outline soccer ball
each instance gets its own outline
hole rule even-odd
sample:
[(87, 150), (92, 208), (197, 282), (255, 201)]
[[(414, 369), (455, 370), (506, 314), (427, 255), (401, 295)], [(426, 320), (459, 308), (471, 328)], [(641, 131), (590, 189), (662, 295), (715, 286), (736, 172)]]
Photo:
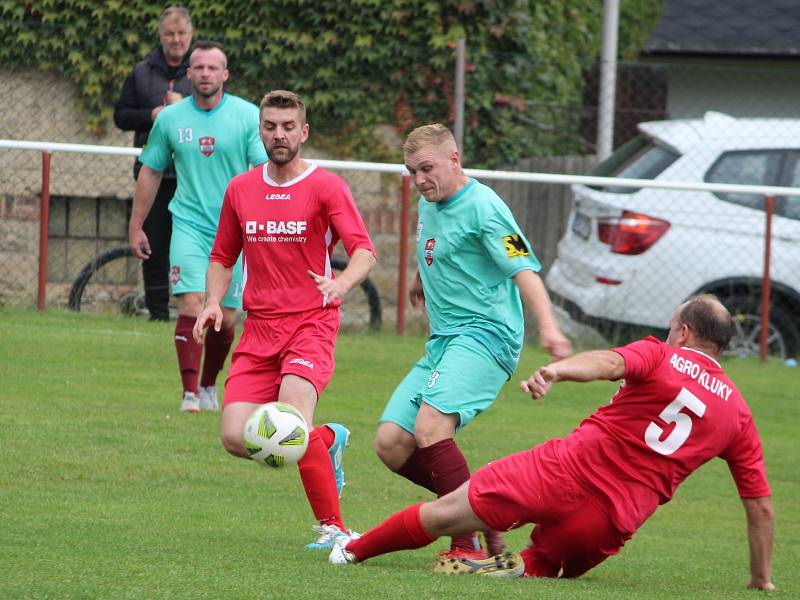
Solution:
[(272, 402), (256, 408), (247, 419), (244, 429), (244, 443), (250, 458), (260, 464), (272, 467), (277, 467), (297, 463), (304, 455), (307, 449), (309, 434), (308, 427), (301, 413), (288, 403)]

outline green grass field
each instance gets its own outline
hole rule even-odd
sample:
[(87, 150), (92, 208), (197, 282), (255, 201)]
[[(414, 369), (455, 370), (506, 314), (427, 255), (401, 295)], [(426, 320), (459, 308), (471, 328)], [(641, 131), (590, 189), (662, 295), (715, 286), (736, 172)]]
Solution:
[[(757, 592), (746, 590), (748, 559), (744, 514), (725, 463), (714, 460), (687, 481), (673, 500), (652, 518), (622, 552), (577, 581), (501, 580), (431, 574), (433, 555), (447, 546), (444, 539), (425, 549), (378, 557), (356, 567), (331, 568), (325, 554), (304, 549), (313, 521), (295, 468), (272, 470), (226, 455), (218, 440), (218, 414), (179, 415), (179, 391), (170, 325), (54, 312), (44, 314), (2, 309), (0, 318), (0, 598), (409, 598), (752, 598)], [(339, 420), (354, 432), (345, 465), (347, 480), (342, 506), (348, 527), (365, 530), (389, 514), (430, 495), (386, 470), (371, 448), (377, 419), (392, 389), (422, 351), (423, 338), (383, 334), (342, 334), (337, 350), (337, 372), (318, 409), (318, 422)], [(763, 440), (777, 513), (774, 578), (780, 597), (800, 597), (800, 470), (798, 466), (798, 370), (750, 361), (731, 361), (726, 368), (751, 404)], [(494, 406), (458, 437), (472, 468), (570, 430), (596, 406), (607, 401), (616, 387), (611, 383), (560, 384), (544, 402), (535, 403), (517, 389), (516, 379), (507, 386)], [(526, 348), (517, 380), (540, 364), (545, 357), (534, 348)], [(525, 527), (506, 536), (513, 548), (524, 546), (530, 529)]]

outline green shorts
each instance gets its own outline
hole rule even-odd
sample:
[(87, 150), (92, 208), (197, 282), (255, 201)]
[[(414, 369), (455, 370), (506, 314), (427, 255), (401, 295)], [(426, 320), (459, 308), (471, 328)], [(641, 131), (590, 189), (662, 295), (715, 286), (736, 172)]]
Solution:
[(502, 387), (509, 378), (507, 373), (480, 342), (465, 335), (430, 338), (425, 347), (426, 354), (418, 361), (392, 394), (379, 421), (394, 423), (413, 434), (416, 419), (421, 403), (427, 404), (444, 414), (457, 414), (459, 418), (458, 431), (493, 403)]
[[(207, 269), (209, 265), (211, 249), (215, 238), (202, 233), (190, 231), (173, 223), (172, 236), (170, 243), (170, 281), (174, 295), (195, 292), (204, 293)], [(243, 281), (241, 259), (241, 255), (233, 268), (232, 280), (226, 296), (222, 300), (221, 305), (230, 308), (241, 309), (242, 303)]]

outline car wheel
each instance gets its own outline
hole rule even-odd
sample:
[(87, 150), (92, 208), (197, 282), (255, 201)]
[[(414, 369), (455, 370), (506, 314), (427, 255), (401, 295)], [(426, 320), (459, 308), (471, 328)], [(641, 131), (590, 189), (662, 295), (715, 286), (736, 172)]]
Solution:
[[(721, 299), (730, 312), (733, 318), (734, 332), (725, 354), (727, 356), (745, 357), (758, 356), (760, 352), (761, 318), (760, 298), (752, 296), (735, 296)], [(770, 310), (770, 318), (767, 342), (768, 354), (782, 360), (795, 355), (798, 341), (798, 332), (797, 328), (782, 307), (778, 305), (773, 305)]]

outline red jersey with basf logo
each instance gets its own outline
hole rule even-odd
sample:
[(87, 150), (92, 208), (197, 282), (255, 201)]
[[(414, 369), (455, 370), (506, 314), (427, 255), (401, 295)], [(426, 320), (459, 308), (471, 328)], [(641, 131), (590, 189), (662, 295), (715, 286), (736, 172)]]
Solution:
[(652, 337), (615, 349), (625, 360), (625, 379), (610, 404), (601, 407), (564, 440), (560, 447), (560, 459), (569, 472), (585, 487), (611, 504), (611, 518), (622, 531), (633, 533), (660, 504), (668, 502), (681, 482), (704, 463), (718, 456), (726, 460), (741, 498), (756, 498), (770, 495), (760, 440), (750, 410), (739, 392), (714, 358), (696, 350), (671, 346)]
[(331, 253), (340, 238), (349, 257), (357, 249), (362, 248), (374, 253), (374, 249), (348, 186), (340, 177), (313, 165), (297, 178), (280, 185), (268, 177), (267, 163), (233, 178), (225, 191), (218, 229), (210, 260), (231, 268), (243, 251), (243, 306), (249, 317), (268, 318), (292, 314), (322, 307), (337, 307), (341, 301), (328, 302), (316, 288), (316, 283), (308, 276), (307, 270), (332, 278)]

